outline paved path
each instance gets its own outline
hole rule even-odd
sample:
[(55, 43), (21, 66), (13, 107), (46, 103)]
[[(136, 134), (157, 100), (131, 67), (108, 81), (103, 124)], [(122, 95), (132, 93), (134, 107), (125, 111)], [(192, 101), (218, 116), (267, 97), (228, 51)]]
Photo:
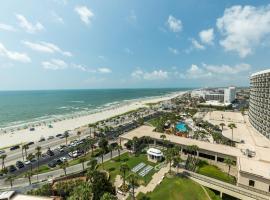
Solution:
[[(43, 182), (53, 178), (59, 177), (64, 175), (64, 173), (63, 169), (59, 169), (57, 170), (52, 171), (45, 173), (39, 174), (38, 176), (40, 181), (44, 181)], [(28, 178), (18, 178), (20, 179), (15, 179), (13, 183), (13, 187), (25, 187), (29, 185), (29, 183)], [(82, 171), (82, 164), (76, 164), (78, 165), (74, 165), (67, 168), (67, 174), (69, 174)], [(0, 180), (0, 190), (3, 190), (10, 189), (10, 183), (4, 180)], [(104, 155), (104, 162), (111, 159), (110, 154), (109, 152), (108, 154)], [(32, 182), (36, 182), (37, 178), (37, 176), (35, 175), (31, 178)], [(118, 151), (113, 151), (113, 157), (117, 157), (118, 155)], [(126, 150), (122, 150), (120, 153), (122, 154), (128, 151)], [(98, 158), (98, 162), (101, 163), (101, 158)]]

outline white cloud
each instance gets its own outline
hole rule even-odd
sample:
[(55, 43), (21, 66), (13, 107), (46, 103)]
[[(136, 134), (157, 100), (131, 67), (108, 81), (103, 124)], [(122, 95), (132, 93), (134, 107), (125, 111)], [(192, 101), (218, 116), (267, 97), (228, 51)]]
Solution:
[(226, 78), (231, 77), (229, 78), (236, 77), (237, 80), (237, 76), (238, 78), (241, 74), (245, 73), (249, 73), (251, 69), (251, 67), (250, 65), (245, 63), (241, 63), (233, 66), (225, 65), (214, 65), (202, 64), (202, 66), (200, 68), (198, 65), (192, 64), (188, 70), (186, 72), (185, 77), (191, 79), (195, 79), (210, 78), (210, 77), (215, 79), (217, 80), (221, 78)]
[(57, 14), (56, 12), (52, 11), (51, 14), (53, 21), (59, 23), (64, 24), (64, 19)]
[(214, 32), (213, 28), (209, 28), (211, 29), (203, 30), (199, 33), (199, 36), (202, 43), (207, 44), (213, 44), (214, 36)]
[(193, 49), (194, 48), (199, 50), (203, 50), (206, 48), (196, 40), (192, 38), (191, 41)]
[(249, 71), (251, 68), (252, 67), (248, 64), (242, 63), (234, 66), (224, 65), (209, 65), (203, 64), (203, 67), (208, 71), (212, 73), (219, 74), (237, 74), (242, 72)]
[(137, 22), (137, 17), (134, 10), (131, 10), (129, 16), (128, 15), (127, 20), (130, 24), (135, 25)]
[(112, 72), (110, 68), (102, 67), (100, 68), (99, 68), (96, 70), (100, 73), (111, 73)]
[(11, 60), (17, 61), (25, 63), (27, 63), (31, 62), (31, 60), (26, 53), (22, 53), (8, 50), (1, 42), (0, 44), (0, 56), (2, 56), (7, 58)]
[(44, 26), (39, 22), (38, 22), (35, 24), (33, 24), (26, 19), (26, 17), (20, 14), (16, 14), (16, 17), (19, 23), (19, 26), (25, 30), (26, 32), (31, 33), (35, 33), (44, 29)]
[(42, 65), (44, 69), (53, 70), (59, 70), (67, 68), (68, 66), (66, 62), (62, 60), (58, 59), (51, 59), (50, 61), (46, 61), (42, 62)]
[(168, 50), (172, 53), (176, 55), (180, 54), (179, 53), (179, 50), (171, 47), (169, 47)]
[(176, 18), (171, 15), (168, 17), (167, 23), (170, 30), (174, 32), (180, 32), (182, 29), (182, 24), (181, 20)]
[(270, 32), (270, 5), (266, 6), (259, 7), (247, 6), (234, 6), (226, 9), (223, 16), (217, 19), (217, 24), (216, 22), (217, 27), (221, 33), (224, 37), (220, 42), (226, 51), (234, 51), (238, 53), (240, 57), (245, 57), (253, 52), (255, 47), (259, 45), (269, 36)]
[(86, 24), (89, 24), (94, 16), (94, 14), (90, 9), (85, 6), (78, 6), (76, 7), (75, 8), (75, 12), (79, 15), (81, 20)]
[(131, 76), (134, 78), (138, 79), (151, 80), (164, 80), (168, 78), (169, 73), (167, 71), (159, 70), (155, 70), (151, 72), (145, 72), (139, 69), (138, 69), (133, 72), (132, 72)]
[(0, 23), (0, 30), (8, 31), (13, 32), (17, 31), (16, 30), (12, 25), (4, 24), (5, 23)]
[(56, 45), (55, 44), (41, 41), (42, 42), (36, 42), (22, 41), (22, 43), (33, 50), (46, 53), (55, 53), (57, 52), (65, 56), (69, 56), (68, 57), (72, 56), (72, 53), (68, 52), (69, 51), (64, 51), (61, 49)]
[(126, 53), (130, 55), (133, 55), (134, 53), (131, 49), (127, 48), (124, 49), (125, 53)]

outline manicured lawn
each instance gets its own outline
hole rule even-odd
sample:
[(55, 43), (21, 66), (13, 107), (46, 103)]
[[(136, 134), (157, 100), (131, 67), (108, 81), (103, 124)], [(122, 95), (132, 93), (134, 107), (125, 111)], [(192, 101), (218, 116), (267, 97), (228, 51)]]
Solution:
[[(120, 174), (120, 168), (121, 164), (126, 162), (130, 169), (130, 170), (134, 167), (142, 162), (143, 162), (147, 165), (155, 166), (157, 164), (148, 161), (147, 159), (147, 155), (145, 154), (141, 154), (138, 156), (130, 155), (129, 153), (125, 153), (121, 155), (121, 159), (119, 162), (118, 157), (116, 157), (111, 160), (104, 162), (104, 169), (108, 171), (110, 173), (111, 179), (113, 182), (118, 174), (119, 176)], [(148, 184), (150, 181), (153, 175), (156, 171), (153, 169), (144, 177), (139, 176), (140, 180), (139, 179), (139, 183), (144, 184)], [(101, 165), (99, 168), (99, 169), (103, 169)]]
[[(161, 183), (161, 184), (156, 187), (153, 192), (145, 194), (151, 200), (208, 200), (207, 196), (203, 190), (200, 185), (190, 179), (186, 178), (175, 177), (173, 178), (164, 178), (164, 179)], [(141, 192), (136, 199), (140, 200), (144, 196)]]
[(217, 166), (211, 165), (204, 161), (200, 161), (200, 164), (199, 162), (197, 170), (196, 172), (203, 175), (220, 180), (228, 183), (235, 184), (236, 182), (235, 178), (233, 176), (229, 175), (226, 173), (220, 170)]

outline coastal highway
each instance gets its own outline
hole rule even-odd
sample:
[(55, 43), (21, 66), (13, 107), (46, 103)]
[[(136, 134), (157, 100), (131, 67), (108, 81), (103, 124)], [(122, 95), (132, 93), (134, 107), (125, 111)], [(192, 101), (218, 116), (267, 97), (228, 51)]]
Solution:
[[(29, 183), (28, 178), (17, 178), (19, 179), (15, 179), (13, 183), (14, 189), (18, 191), (23, 192), (32, 188), (35, 185), (29, 186)], [(41, 174), (38, 175), (38, 179), (41, 181), (42, 181), (58, 177), (65, 175), (63, 169), (58, 169), (56, 170)], [(78, 172), (82, 171), (82, 164), (76, 164), (78, 165), (74, 165), (67, 168), (67, 174)], [(10, 189), (10, 183), (4, 179), (0, 179), (0, 190), (5, 190)], [(104, 155), (104, 162), (108, 160), (110, 160), (110, 153)], [(37, 180), (37, 176), (35, 175), (31, 177), (32, 182), (36, 182)], [(113, 151), (113, 157), (119, 156), (118, 155), (118, 151)], [(127, 150), (125, 149), (121, 151), (120, 154), (127, 152)], [(97, 158), (99, 164), (100, 163), (101, 163), (101, 157)], [(87, 166), (86, 163), (85, 166)]]

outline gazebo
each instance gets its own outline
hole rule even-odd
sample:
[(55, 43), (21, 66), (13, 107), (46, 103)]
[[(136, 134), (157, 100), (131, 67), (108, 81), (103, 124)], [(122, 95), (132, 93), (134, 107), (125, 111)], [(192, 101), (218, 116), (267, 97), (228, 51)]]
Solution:
[(162, 160), (163, 156), (163, 153), (158, 149), (154, 148), (150, 148), (147, 150), (148, 160), (149, 160), (153, 162), (157, 162)]

